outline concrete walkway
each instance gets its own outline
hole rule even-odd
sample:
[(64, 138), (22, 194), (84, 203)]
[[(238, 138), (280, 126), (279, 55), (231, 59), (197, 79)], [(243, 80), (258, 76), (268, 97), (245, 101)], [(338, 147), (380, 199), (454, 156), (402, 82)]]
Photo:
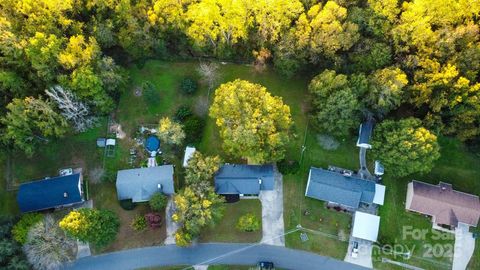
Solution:
[(316, 254), (277, 246), (267, 245), (233, 244), (228, 244), (212, 243), (210, 244), (200, 244), (187, 248), (182, 248), (172, 245), (133, 249), (82, 258), (70, 265), (66, 265), (66, 269), (79, 270), (92, 270), (105, 269), (126, 270), (159, 266), (188, 265), (215, 265), (219, 264), (234, 265), (255, 265), (260, 261), (271, 261), (279, 268), (298, 270), (314, 269), (319, 270), (362, 270), (366, 268)]
[(459, 223), (458, 227), (455, 230), (455, 236), (454, 255), (452, 267), (452, 270), (465, 270), (474, 252), (475, 246), (475, 239), (473, 238), (473, 234), (469, 232), (469, 226), (464, 224)]
[(178, 224), (172, 220), (172, 214), (174, 213), (175, 209), (174, 203), (173, 200), (173, 196), (171, 196), (168, 201), (166, 209), (165, 221), (166, 223), (166, 238), (164, 242), (165, 245), (174, 244), (175, 244), (175, 234), (176, 232), (179, 228), (179, 224)]
[[(91, 252), (89, 244), (81, 241), (77, 240), (77, 250), (76, 259), (91, 256)], [(89, 208), (93, 208), (93, 200), (89, 200), (87, 201), (86, 201), (74, 209)]]
[(262, 231), (263, 235), (261, 240), (263, 244), (282, 246), (285, 246), (284, 228), (283, 209), (283, 177), (275, 167), (275, 179), (274, 190), (270, 191), (260, 191), (259, 198), (262, 204)]

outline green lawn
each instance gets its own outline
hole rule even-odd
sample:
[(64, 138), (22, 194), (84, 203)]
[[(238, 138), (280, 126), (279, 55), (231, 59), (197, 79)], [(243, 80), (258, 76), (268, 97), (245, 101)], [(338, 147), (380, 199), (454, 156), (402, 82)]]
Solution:
[[(286, 236), (286, 246), (293, 248), (302, 249), (343, 260), (347, 251), (348, 243), (335, 238), (340, 234), (349, 235), (350, 231), (350, 226), (352, 218), (350, 214), (342, 213), (326, 209), (323, 202), (305, 197), (304, 195), (308, 176), (308, 172), (311, 166), (326, 168), (329, 165), (334, 165), (350, 169), (358, 169), (358, 153), (353, 138), (342, 141), (338, 149), (334, 151), (325, 150), (317, 143), (317, 135), (312, 129), (308, 129), (305, 142), (306, 147), (300, 171), (293, 175), (288, 175), (284, 176), (284, 215), (286, 230), (294, 229), (298, 224), (307, 229), (318, 231), (319, 233), (313, 233), (307, 232), (309, 239), (306, 243), (301, 241), (299, 232), (291, 234)], [(292, 154), (292, 158), (300, 160), (300, 151), (297, 151), (297, 158)], [(306, 210), (311, 214), (305, 215)]]
[[(403, 262), (422, 267), (426, 269), (445, 269), (450, 267), (451, 261), (448, 251), (455, 241), (453, 239), (445, 240), (434, 240), (431, 231), (432, 224), (429, 218), (422, 215), (405, 212), (405, 206), (407, 183), (414, 179), (436, 184), (440, 181), (448, 182), (453, 184), (454, 189), (469, 193), (476, 194), (480, 194), (480, 184), (478, 181), (478, 176), (480, 172), (479, 160), (477, 156), (468, 151), (461, 143), (454, 139), (441, 137), (439, 141), (441, 145), (441, 149), (442, 155), (431, 172), (425, 175), (416, 175), (404, 178), (394, 179), (388, 176), (384, 178), (384, 182), (387, 187), (387, 191), (385, 205), (380, 208), (380, 214), (382, 218), (380, 232), (380, 242), (384, 244), (398, 244), (413, 250), (413, 258)], [(403, 228), (407, 229), (409, 225), (416, 229), (424, 229), (429, 231), (425, 238), (426, 239), (416, 240), (411, 237), (403, 237)], [(477, 250), (470, 264), (470, 269), (478, 269), (480, 256), (478, 249), (478, 240), (477, 242)], [(428, 258), (429, 250), (432, 246), (437, 248), (437, 255), (432, 258)], [(376, 266), (383, 269), (390, 269), (392, 265), (384, 265), (379, 262)], [(396, 260), (403, 261), (401, 258), (397, 257)], [(449, 234), (444, 234), (444, 236), (452, 236)], [(376, 256), (379, 260), (381, 255)]]
[(262, 234), (261, 225), (259, 231), (253, 232), (245, 232), (235, 228), (240, 217), (248, 213), (253, 213), (259, 220), (261, 223), (262, 215), (261, 202), (257, 199), (243, 199), (238, 202), (225, 204), (225, 214), (222, 220), (212, 228), (208, 228), (202, 231), (200, 239), (201, 242), (225, 242), (248, 243), (253, 243), (261, 241)]

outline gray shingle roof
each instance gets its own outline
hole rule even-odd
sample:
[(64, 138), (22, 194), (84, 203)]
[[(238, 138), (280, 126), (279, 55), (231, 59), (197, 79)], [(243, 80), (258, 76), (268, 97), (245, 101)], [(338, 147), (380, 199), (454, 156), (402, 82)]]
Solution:
[(259, 194), (260, 190), (274, 190), (274, 178), (273, 165), (238, 165), (230, 164), (228, 165), (223, 165), (217, 172), (214, 177), (215, 183), (215, 189), (218, 194)]
[[(163, 165), (154, 167), (131, 169), (118, 171), (116, 183), (117, 191), (117, 196), (119, 200), (132, 199), (133, 202), (141, 202), (148, 201), (154, 193), (160, 191), (165, 194), (170, 195), (174, 193), (173, 170), (173, 165)], [(160, 189), (157, 187), (161, 185)]]
[(311, 167), (309, 177), (305, 196), (324, 201), (332, 202), (354, 208), (358, 208), (360, 202), (372, 204), (375, 194), (375, 182), (358, 178), (346, 176), (338, 173), (318, 168)]

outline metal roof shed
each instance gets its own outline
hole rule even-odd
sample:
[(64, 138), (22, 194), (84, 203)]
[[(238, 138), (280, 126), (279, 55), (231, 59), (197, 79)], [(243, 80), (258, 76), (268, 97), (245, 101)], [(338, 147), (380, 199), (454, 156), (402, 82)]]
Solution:
[(188, 166), (188, 162), (193, 155), (196, 150), (196, 148), (194, 147), (187, 146), (185, 150), (185, 153), (183, 163), (183, 167), (187, 167)]
[(375, 215), (370, 214), (356, 211), (355, 214), (353, 227), (352, 234), (353, 237), (366, 240), (373, 242), (377, 241), (378, 234), (380, 221), (380, 217)]

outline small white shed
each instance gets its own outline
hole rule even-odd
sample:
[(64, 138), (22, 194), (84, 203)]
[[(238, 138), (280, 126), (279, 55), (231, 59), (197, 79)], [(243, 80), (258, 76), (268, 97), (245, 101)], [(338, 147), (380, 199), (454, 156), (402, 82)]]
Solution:
[(190, 158), (192, 158), (193, 155), (196, 150), (196, 148), (194, 147), (187, 146), (185, 150), (185, 153), (183, 163), (183, 167), (187, 167), (188, 166), (188, 162)]

